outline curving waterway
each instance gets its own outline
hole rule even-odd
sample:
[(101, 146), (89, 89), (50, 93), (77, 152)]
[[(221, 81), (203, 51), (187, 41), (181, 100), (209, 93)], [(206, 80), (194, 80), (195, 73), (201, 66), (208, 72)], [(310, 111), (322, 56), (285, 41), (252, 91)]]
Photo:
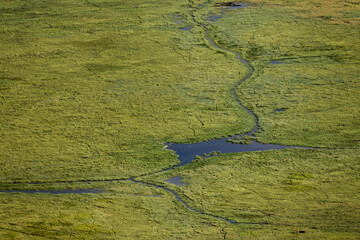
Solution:
[[(302, 148), (304, 147), (292, 146), (287, 146), (272, 144), (262, 144), (254, 140), (249, 144), (233, 144), (228, 141), (235, 137), (242, 137), (246, 136), (250, 137), (254, 137), (254, 133), (258, 132), (258, 118), (252, 111), (248, 109), (241, 103), (236, 94), (236, 92), (242, 83), (252, 77), (254, 69), (249, 62), (242, 58), (238, 52), (228, 49), (223, 48), (215, 44), (209, 35), (209, 31), (207, 27), (196, 19), (195, 14), (196, 10), (200, 9), (210, 3), (210, 0), (205, 4), (203, 4), (193, 9), (191, 13), (194, 23), (206, 30), (205, 38), (211, 46), (219, 50), (233, 54), (239, 62), (240, 61), (246, 65), (249, 70), (248, 74), (237, 83), (231, 93), (236, 102), (253, 117), (255, 124), (254, 128), (250, 131), (242, 135), (202, 142), (189, 144), (168, 143), (167, 148), (175, 151), (180, 161), (178, 165), (156, 172), (157, 173), (168, 171), (190, 163), (194, 160), (195, 156), (211, 156), (211, 153), (218, 152), (224, 153), (241, 152), (263, 151), (290, 148)], [(239, 222), (229, 219), (200, 211), (190, 206), (174, 191), (169, 188), (131, 178), (130, 181), (137, 183), (146, 185), (165, 190), (174, 195), (176, 199), (188, 209), (194, 212), (226, 221), (232, 224), (254, 224), (263, 225), (268, 223), (255, 223)], [(227, 6), (223, 8), (220, 15), (212, 15), (206, 18), (207, 21), (215, 22), (223, 17), (226, 12), (226, 9), (237, 9), (246, 7), (249, 5), (245, 3), (234, 3), (234, 6)], [(192, 28), (188, 27), (186, 28), (180, 28), (180, 30), (189, 30)], [(145, 176), (151, 175), (156, 173), (151, 173)]]
[[(304, 147), (292, 146), (287, 146), (271, 144), (262, 144), (254, 140), (249, 144), (234, 144), (229, 142), (232, 138), (237, 137), (241, 138), (245, 136), (252, 137), (258, 130), (258, 118), (252, 111), (248, 109), (241, 103), (236, 94), (237, 90), (243, 82), (249, 79), (253, 75), (254, 69), (249, 62), (242, 58), (238, 52), (228, 49), (222, 48), (214, 43), (214, 42), (209, 36), (209, 31), (207, 27), (196, 19), (195, 12), (200, 9), (211, 3), (211, 0), (194, 8), (190, 6), (192, 10), (191, 15), (194, 23), (206, 30), (205, 37), (211, 46), (219, 50), (233, 54), (239, 62), (240, 61), (248, 67), (248, 74), (237, 83), (231, 93), (236, 102), (253, 117), (255, 124), (254, 128), (249, 132), (239, 136), (224, 138), (208, 141), (190, 144), (183, 144), (171, 143), (167, 144), (167, 148), (175, 151), (180, 162), (179, 164), (159, 171), (137, 177), (144, 177), (171, 170), (187, 164), (191, 164), (195, 157), (196, 156), (211, 156), (211, 153), (218, 152), (224, 153), (262, 151), (290, 148), (302, 148)], [(194, 212), (228, 222), (232, 224), (268, 224), (266, 223), (255, 223), (239, 222), (219, 216), (218, 216), (198, 210), (188, 205), (175, 191), (163, 186), (138, 180), (136, 180), (136, 177), (124, 179), (123, 178), (106, 180), (65, 181), (57, 182), (52, 183), (65, 183), (88, 182), (111, 182), (130, 181), (134, 183), (141, 184), (165, 190), (173, 195), (181, 203), (188, 209)], [(63, 194), (70, 193), (74, 194), (85, 193), (101, 193), (103, 189), (88, 188), (90, 189), (79, 189), (75, 190), (71, 189), (61, 190), (0, 190), (0, 192), (44, 193), (59, 194)], [(220, 15), (212, 15), (207, 17), (205, 21), (215, 22), (223, 17), (226, 12), (235, 9), (243, 8), (249, 5), (245, 3), (235, 3), (230, 6), (223, 6)], [(192, 27), (186, 27), (184, 28), (180, 28), (180, 30), (190, 30)], [(39, 183), (29, 183), (32, 184), (41, 184)]]

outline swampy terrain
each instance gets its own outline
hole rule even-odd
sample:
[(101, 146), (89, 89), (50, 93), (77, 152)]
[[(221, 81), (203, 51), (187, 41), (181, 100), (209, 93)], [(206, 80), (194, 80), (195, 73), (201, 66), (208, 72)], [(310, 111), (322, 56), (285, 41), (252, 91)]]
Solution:
[(0, 239), (359, 239), (360, 203), (359, 158), (360, 152), (360, 87), (359, 76), (360, 54), (360, 3), (349, 0), (250, 0), (242, 3), (219, 0), (146, 0), (140, 1), (118, 0), (50, 1), (38, 0), (4, 0), (0, 5), (0, 223)]

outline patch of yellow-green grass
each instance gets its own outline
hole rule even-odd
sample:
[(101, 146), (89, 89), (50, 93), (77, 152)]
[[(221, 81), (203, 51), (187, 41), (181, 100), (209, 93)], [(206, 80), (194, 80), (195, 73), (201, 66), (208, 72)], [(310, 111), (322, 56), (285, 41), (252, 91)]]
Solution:
[[(237, 93), (244, 105), (250, 109), (259, 117), (260, 131), (256, 134), (261, 142), (276, 143), (287, 145), (301, 145), (325, 147), (348, 147), (355, 148), (359, 146), (360, 107), (359, 94), (360, 85), (356, 73), (360, 63), (359, 52), (359, 43), (360, 33), (356, 24), (338, 24), (322, 19), (314, 18), (308, 15), (317, 14), (323, 11), (332, 11), (336, 6), (338, 12), (350, 11), (349, 8), (358, 9), (359, 5), (354, 2), (346, 1), (310, 1), (249, 1), (250, 6), (242, 9), (226, 10), (223, 18), (215, 23), (207, 23), (211, 30), (210, 34), (221, 47), (228, 48), (239, 52), (256, 68), (253, 78), (245, 82)], [(346, 17), (340, 14), (337, 18), (345, 21)], [(209, 8), (205, 11), (221, 11), (215, 8)], [(279, 108), (285, 111), (275, 113)]]
[[(355, 239), (360, 229), (357, 223), (360, 219), (359, 204), (359, 150), (288, 149), (287, 150), (260, 152), (226, 154), (216, 157), (198, 159), (194, 163), (175, 170), (155, 175), (144, 179), (167, 187), (176, 191), (191, 206), (201, 211), (224, 217), (239, 222), (268, 223), (272, 230), (268, 239), (281, 239), (299, 234), (306, 239), (323, 239), (338, 238)], [(186, 186), (178, 186), (165, 182), (167, 178), (181, 175)], [(261, 234), (263, 230), (253, 230), (254, 234)]]
[(35, 194), (13, 193), (9, 194), (0, 193), (0, 206), (2, 210), (0, 214), (0, 239), (7, 239), (140, 239), (224, 239), (224, 235), (228, 239), (236, 239), (240, 236), (249, 236), (252, 229), (259, 229), (265, 233), (270, 231), (268, 227), (240, 225), (234, 225), (192, 212), (176, 201), (174, 197), (166, 191), (143, 185), (129, 182), (109, 184), (102, 194)]
[[(34, 190), (104, 188), (101, 194), (0, 193), (0, 239), (274, 239), (357, 239), (359, 216), (359, 150), (359, 85), (356, 73), (359, 63), (358, 4), (354, 1), (330, 1), (312, 0), (298, 1), (278, 0), (274, 1), (250, 0), (250, 7), (225, 11), (224, 17), (214, 24), (204, 19), (212, 13), (220, 14), (221, 9), (213, 7), (217, 0), (194, 12), (189, 6), (198, 6), (206, 1), (140, 1), (116, 0), (63, 1), (51, 2), (40, 0), (2, 1), (0, 8), (0, 173), (1, 189), (27, 189)], [(340, 149), (296, 149), (251, 153), (228, 154), (210, 158), (199, 158), (193, 164), (141, 179), (163, 185), (174, 190), (191, 206), (201, 211), (245, 223), (268, 223), (268, 225), (232, 225), (224, 221), (190, 211), (165, 190), (130, 182), (72, 182), (90, 179), (118, 179), (150, 173), (177, 163), (175, 154), (163, 148), (162, 142), (193, 142), (249, 131), (254, 125), (253, 119), (235, 102), (230, 93), (235, 85), (249, 70), (231, 54), (215, 49), (205, 39), (205, 30), (198, 23), (205, 23), (210, 36), (220, 47), (237, 51), (255, 67), (254, 75), (241, 86), (237, 93), (243, 104), (259, 117), (260, 130), (256, 135), (259, 141), (291, 145), (315, 146)], [(184, 176), (185, 187), (177, 187), (163, 180), (178, 175)], [(39, 185), (25, 184), (32, 181), (47, 182)], [(192, 27), (189, 31), (179, 30), (184, 27)], [(282, 64), (270, 64), (273, 60)], [(23, 184), (7, 184), (16, 181)]]
[[(193, 23), (186, 1), (176, 1), (164, 2), (152, 0), (138, 2), (126, 1), (64, 1), (50, 2), (37, 0), (31, 1), (3, 1), (0, 7), (1, 20), (0, 31), (1, 38), (0, 91), (0, 155), (1, 173), (0, 182), (24, 181), (46, 181), (90, 179), (107, 179), (134, 176), (158, 170), (177, 163), (175, 156), (172, 152), (163, 149), (162, 142), (193, 142), (246, 131), (254, 125), (252, 118), (241, 109), (231, 96), (230, 91), (247, 71), (232, 55), (214, 51), (204, 39), (204, 30)], [(193, 26), (189, 32), (178, 29), (185, 26)], [(184, 22), (178, 25), (174, 22), (180, 19)]]
[(187, 239), (197, 236), (207, 237), (220, 235), (221, 226), (206, 224), (204, 217), (193, 215), (173, 200), (172, 196), (163, 191), (130, 182), (114, 184), (107, 187), (106, 192), (99, 194), (30, 194), (18, 193), (6, 194), (0, 193), (1, 216), (0, 225), (0, 239), (130, 239)]

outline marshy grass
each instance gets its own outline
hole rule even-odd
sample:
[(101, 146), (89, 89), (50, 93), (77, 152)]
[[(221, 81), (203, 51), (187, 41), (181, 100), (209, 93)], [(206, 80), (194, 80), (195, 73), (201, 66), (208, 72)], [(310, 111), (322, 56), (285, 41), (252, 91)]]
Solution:
[[(356, 239), (359, 228), (357, 223), (360, 217), (358, 197), (358, 192), (359, 150), (290, 149), (261, 152), (224, 154), (215, 157), (198, 159), (191, 164), (172, 170), (142, 179), (174, 190), (192, 207), (203, 212), (224, 217), (237, 222), (265, 223), (269, 224), (251, 232), (255, 235), (263, 236), (270, 226), (272, 233), (266, 233), (266, 239), (290, 239), (301, 233), (305, 239), (336, 238)], [(181, 176), (185, 186), (177, 186), (164, 180), (175, 176)]]
[(4, 2), (0, 10), (3, 21), (1, 28), (1, 43), (2, 59), (0, 68), (1, 110), (1, 122), (0, 159), (2, 165), (0, 181), (34, 181), (70, 179), (105, 179), (135, 176), (161, 169), (177, 163), (176, 155), (163, 149), (163, 142), (193, 142), (248, 130), (253, 125), (251, 117), (245, 114), (228, 93), (246, 70), (234, 57), (215, 52), (206, 46), (202, 28), (195, 27), (190, 31), (181, 31), (174, 21), (180, 17), (187, 24), (192, 24), (185, 1), (162, 2), (150, 0), (135, 4), (129, 1), (60, 1), (55, 4), (38, 1), (27, 3), (20, 1)]
[[(359, 65), (359, 37), (358, 24), (355, 17), (352, 23), (338, 22), (345, 18), (341, 13), (346, 10), (359, 11), (359, 5), (353, 2), (333, 1), (328, 2), (316, 1), (305, 1), (300, 2), (280, 1), (269, 2), (261, 1), (250, 1), (254, 4), (240, 10), (228, 10), (222, 19), (215, 23), (209, 23), (212, 36), (220, 46), (225, 46), (241, 53), (255, 68), (254, 77), (244, 83), (237, 93), (242, 102), (259, 117), (260, 130), (257, 134), (258, 140), (268, 143), (276, 143), (286, 145), (296, 145), (320, 147), (341, 147), (358, 148), (359, 144), (359, 86), (355, 72)], [(328, 21), (321, 18), (313, 17), (323, 11), (327, 11), (337, 17), (339, 21)], [(287, 109), (280, 113), (272, 114), (276, 109)], [(279, 64), (268, 64), (276, 60)]]
[[(251, 0), (246, 8), (228, 10), (216, 7), (227, 1), (211, 1), (200, 9), (193, 9), (206, 1), (159, 1), (97, 0), (73, 1), (13, 0), (0, 3), (0, 189), (52, 190), (98, 188), (104, 191), (98, 194), (0, 193), (0, 239), (299, 239), (357, 239), (359, 216), (359, 85), (357, 73), (359, 65), (359, 5), (354, 1), (290, 0)], [(250, 71), (234, 55), (212, 47), (205, 38), (205, 29), (198, 23), (203, 23), (217, 46), (238, 52), (255, 67), (254, 75), (240, 86), (237, 94), (242, 103), (258, 116), (260, 128), (255, 137), (259, 142), (318, 147), (322, 149), (290, 149), (275, 151), (225, 154), (213, 153), (211, 157), (200, 157), (190, 165), (140, 179), (168, 187), (180, 195), (186, 203), (198, 210), (249, 224), (232, 224), (190, 211), (171, 194), (161, 189), (126, 181), (104, 182), (86, 182), (92, 180), (120, 179), (152, 173), (178, 163), (174, 152), (164, 149), (164, 142), (190, 143), (248, 132), (254, 127), (253, 118), (237, 104), (230, 91)], [(186, 185), (179, 188), (163, 180), (181, 175)], [(215, 22), (205, 21), (208, 16), (220, 16), (223, 10), (225, 15)]]

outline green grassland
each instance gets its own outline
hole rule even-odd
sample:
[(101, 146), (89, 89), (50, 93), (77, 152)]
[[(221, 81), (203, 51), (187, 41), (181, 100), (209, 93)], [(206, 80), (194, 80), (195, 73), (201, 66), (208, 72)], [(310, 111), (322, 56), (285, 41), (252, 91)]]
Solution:
[[(307, 16), (306, 13), (317, 11), (313, 9), (294, 8), (295, 3), (284, 6), (264, 1), (253, 7), (244, 8), (240, 11), (230, 11), (218, 22), (213, 25), (213, 37), (220, 46), (225, 46), (240, 52), (255, 68), (254, 78), (244, 83), (238, 94), (243, 103), (258, 116), (261, 129), (257, 135), (260, 141), (267, 143), (271, 142), (286, 145), (296, 145), (320, 147), (359, 147), (360, 141), (359, 125), (360, 87), (357, 71), (359, 67), (360, 58), (359, 23), (340, 23)], [(354, 8), (360, 11), (359, 5), (349, 3), (344, 8)], [(339, 8), (337, 18), (344, 19), (343, 8)], [(331, 2), (320, 4), (319, 8), (328, 8), (332, 6)], [(278, 109), (284, 109), (284, 112), (273, 113)], [(268, 64), (272, 61), (277, 61), (281, 64)], [(308, 4), (316, 4), (311, 0)]]
[[(82, 1), (6, 0), (0, 3), (0, 189), (63, 189), (102, 188), (104, 192), (97, 194), (0, 193), (0, 239), (359, 239), (359, 150), (360, 138), (359, 115), (360, 95), (358, 78), (360, 39), (359, 23), (360, 6), (356, 1), (288, 0), (250, 0), (248, 8), (225, 10), (224, 17), (214, 23), (204, 19), (211, 14), (220, 14), (223, 10), (213, 4), (227, 1), (211, 1), (202, 9), (193, 9), (206, 1), (170, 1), (86, 0)], [(138, 179), (164, 186), (175, 191), (193, 208), (240, 222), (253, 224), (234, 224), (190, 211), (165, 190), (127, 181), (103, 182), (85, 182), (89, 180), (119, 179), (151, 173), (178, 163), (175, 153), (164, 149), (163, 142), (196, 142), (249, 131), (254, 127), (253, 118), (239, 107), (229, 92), (250, 70), (233, 55), (214, 48), (205, 40), (205, 29), (197, 23), (203, 23), (216, 44), (223, 48), (239, 52), (255, 69), (253, 76), (242, 85), (236, 93), (243, 104), (258, 116), (260, 129), (255, 135), (259, 142), (316, 147), (320, 149), (293, 149), (263, 152), (224, 154), (215, 157), (198, 159), (190, 165)], [(182, 175), (186, 186), (179, 187), (164, 181), (168, 178)], [(184, 27), (192, 27), (189, 31), (179, 30)], [(44, 182), (34, 186), (29, 182)]]
[(174, 1), (165, 4), (158, 1), (144, 1), (134, 4), (129, 1), (99, 1), (94, 3), (61, 1), (50, 5), (45, 1), (6, 1), (2, 4), (1, 47), (1, 145), (1, 181), (33, 181), (71, 179), (104, 179), (134, 176), (164, 168), (177, 162), (175, 154), (163, 150), (162, 142), (187, 142), (214, 138), (247, 130), (253, 126), (252, 119), (239, 108), (229, 92), (246, 69), (230, 56), (215, 52), (206, 45), (201, 28), (194, 27), (190, 32), (177, 30), (182, 26), (174, 23), (181, 15), (185, 25), (189, 15), (183, 2)]
[[(272, 232), (266, 233), (268, 239), (293, 239), (297, 236), (309, 239), (356, 239), (359, 229), (358, 221), (360, 217), (359, 204), (359, 163), (359, 151), (352, 150), (288, 149), (262, 152), (226, 154), (216, 157), (197, 159), (193, 164), (182, 167), (173, 171), (147, 177), (147, 181), (165, 186), (176, 191), (194, 208), (204, 212), (228, 218), (236, 222), (266, 223), (270, 225), (257, 230), (254, 234), (262, 234), (270, 227)], [(178, 186), (165, 182), (166, 178), (182, 175), (185, 186)], [(266, 239), (263, 234), (259, 239)]]
[(160, 190), (133, 183), (118, 183), (106, 187), (106, 193), (98, 194), (73, 195), (69, 194), (21, 194), (15, 193), (2, 196), (0, 202), (1, 207), (0, 234), (0, 239), (172, 239), (192, 239), (200, 237), (206, 239), (222, 239), (223, 231), (236, 236), (237, 230), (215, 220), (195, 215), (185, 209), (169, 195)]

